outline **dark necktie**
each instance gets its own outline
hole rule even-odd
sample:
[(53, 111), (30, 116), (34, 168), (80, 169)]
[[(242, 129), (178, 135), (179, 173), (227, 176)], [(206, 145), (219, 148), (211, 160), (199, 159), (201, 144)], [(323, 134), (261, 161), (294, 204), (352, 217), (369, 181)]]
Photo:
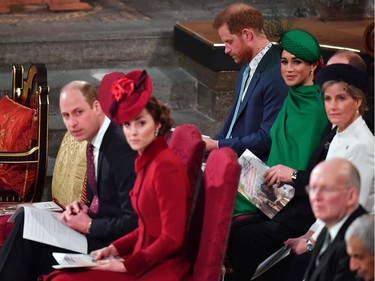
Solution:
[(327, 231), (323, 245), (318, 255), (316, 262), (316, 266), (317, 266), (322, 258), (326, 252), (328, 247), (331, 242), (331, 237), (329, 232), (327, 229)]
[(93, 198), (91, 204), (89, 208), (89, 215), (93, 217), (94, 216), (96, 215), (99, 209), (99, 204), (97, 190), (97, 185), (95, 173), (95, 169), (94, 156), (93, 151), (94, 147), (92, 144), (88, 144), (87, 147), (87, 183), (89, 186), (93, 194)]

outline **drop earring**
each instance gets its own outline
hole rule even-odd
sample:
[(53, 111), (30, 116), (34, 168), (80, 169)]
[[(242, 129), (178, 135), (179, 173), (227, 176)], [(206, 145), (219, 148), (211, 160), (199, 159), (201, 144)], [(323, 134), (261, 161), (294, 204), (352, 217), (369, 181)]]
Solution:
[(157, 131), (159, 130), (155, 131), (155, 136), (158, 136), (159, 131)]

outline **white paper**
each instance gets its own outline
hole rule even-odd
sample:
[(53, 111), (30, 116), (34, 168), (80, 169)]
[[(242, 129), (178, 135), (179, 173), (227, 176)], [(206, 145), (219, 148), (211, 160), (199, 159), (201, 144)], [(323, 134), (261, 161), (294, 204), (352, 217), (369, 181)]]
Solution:
[[(59, 264), (57, 265), (53, 265), (52, 267), (56, 269), (67, 268), (92, 267), (100, 265), (95, 261), (95, 256), (88, 254), (80, 254), (62, 253), (54, 252), (52, 255)], [(115, 259), (121, 262), (125, 261), (120, 257), (115, 257), (109, 256), (111, 257), (106, 257), (103, 259)]]
[(54, 252), (52, 255), (58, 263), (58, 265), (53, 265), (52, 267), (56, 269), (67, 268), (89, 267), (98, 266), (98, 263), (95, 262), (95, 257), (91, 255), (87, 254), (80, 254), (62, 253)]
[(24, 219), (24, 227), (23, 238), (54, 246), (82, 253), (87, 253), (87, 241), (84, 235), (70, 228), (61, 218), (61, 214), (59, 213), (38, 209), (34, 207), (23, 206), (25, 218)]
[(25, 206), (33, 207), (39, 209), (60, 212), (64, 210), (55, 202), (53, 201), (46, 201), (44, 202), (26, 203), (16, 204), (12, 204), (4, 205), (0, 207), (0, 216), (3, 215), (9, 214), (13, 215), (8, 219), (8, 222), (14, 222), (14, 219), (18, 213), (18, 209)]
[(63, 210), (56, 202), (52, 201), (47, 201), (43, 202), (37, 202), (32, 204), (35, 208), (47, 210), (52, 211), (63, 211)]

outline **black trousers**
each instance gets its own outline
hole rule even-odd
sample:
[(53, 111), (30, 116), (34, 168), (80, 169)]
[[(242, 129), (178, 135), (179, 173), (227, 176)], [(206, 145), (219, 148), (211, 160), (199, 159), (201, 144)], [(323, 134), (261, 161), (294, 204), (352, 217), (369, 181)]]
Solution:
[(228, 249), (227, 253), (234, 273), (234, 280), (239, 281), (249, 281), (260, 263), (273, 253), (284, 245), (284, 241), (291, 237), (296, 237), (303, 234), (303, 232), (298, 233), (286, 226), (276, 221), (270, 219), (262, 213), (258, 213), (248, 218), (238, 221), (233, 222), (228, 243)]

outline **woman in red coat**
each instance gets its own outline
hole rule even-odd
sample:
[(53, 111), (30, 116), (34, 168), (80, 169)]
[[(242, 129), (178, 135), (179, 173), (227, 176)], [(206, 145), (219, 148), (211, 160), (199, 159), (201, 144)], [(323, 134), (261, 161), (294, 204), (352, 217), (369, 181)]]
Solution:
[(82, 281), (103, 280), (122, 280), (126, 281), (139, 280), (181, 281), (191, 270), (191, 265), (187, 259), (185, 241), (185, 232), (187, 212), (187, 195), (189, 183), (185, 166), (181, 162), (168, 147), (163, 135), (170, 130), (172, 123), (168, 109), (151, 96), (151, 80), (145, 71), (132, 71), (112, 84), (112, 97), (113, 101), (109, 110), (113, 120), (122, 125), (124, 133), (129, 144), (138, 154), (135, 164), (137, 178), (133, 189), (130, 194), (133, 207), (138, 217), (138, 228), (129, 234), (115, 241), (107, 247), (98, 250), (92, 253), (100, 265), (91, 269), (77, 270), (58, 270), (48, 275), (47, 280), (59, 281), (78, 280)]

